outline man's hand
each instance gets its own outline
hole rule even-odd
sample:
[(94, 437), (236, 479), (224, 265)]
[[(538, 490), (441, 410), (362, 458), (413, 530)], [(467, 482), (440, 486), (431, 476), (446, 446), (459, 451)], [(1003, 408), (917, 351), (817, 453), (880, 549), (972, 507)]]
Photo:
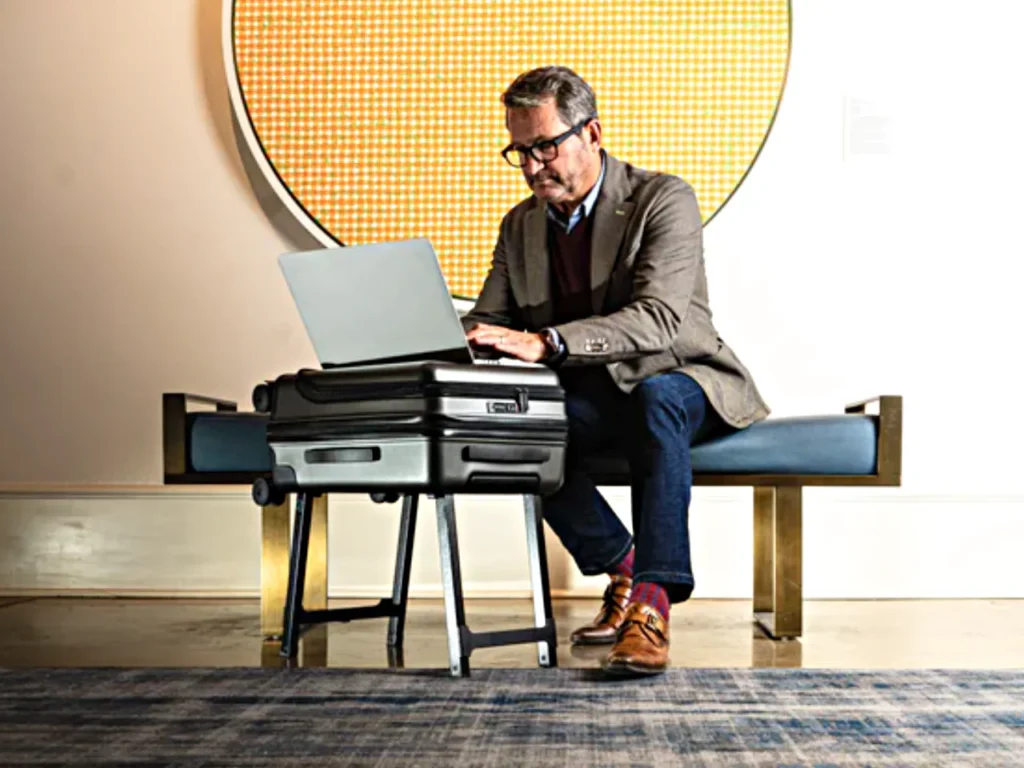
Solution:
[(548, 356), (551, 351), (541, 336), (536, 333), (517, 331), (502, 327), (485, 324), (477, 324), (467, 334), (467, 338), (470, 343), (480, 346), (489, 346), (501, 352), (527, 362), (537, 362)]

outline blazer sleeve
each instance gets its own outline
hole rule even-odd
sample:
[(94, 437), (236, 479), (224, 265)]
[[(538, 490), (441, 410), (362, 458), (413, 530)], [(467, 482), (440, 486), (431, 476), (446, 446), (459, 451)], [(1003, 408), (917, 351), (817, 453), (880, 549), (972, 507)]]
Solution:
[(695, 194), (691, 186), (678, 177), (666, 175), (660, 177), (657, 191), (652, 196), (645, 222), (641, 225), (640, 242), (633, 266), (631, 293), (628, 303), (608, 315), (590, 317), (555, 326), (567, 346), (566, 365), (603, 364), (626, 360), (667, 350), (676, 338), (692, 297), (702, 257), (702, 222)]
[(506, 215), (502, 222), (497, 242), (493, 252), (491, 265), (476, 302), (471, 310), (461, 318), (464, 329), (468, 331), (478, 323), (485, 323), (510, 328), (521, 328), (521, 313), (514, 299), (508, 274), (507, 253), (511, 235), (511, 215)]

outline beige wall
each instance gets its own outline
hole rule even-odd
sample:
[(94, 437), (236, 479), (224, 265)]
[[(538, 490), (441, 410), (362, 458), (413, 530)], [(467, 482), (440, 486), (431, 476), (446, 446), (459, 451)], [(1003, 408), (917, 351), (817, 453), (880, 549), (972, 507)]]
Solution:
[(220, 1), (95, 0), (5, 0), (0, 6), (0, 90), (3, 173), (0, 337), (7, 374), (0, 378), (0, 402), (8, 404), (0, 450), (0, 482), (59, 483), (153, 483), (161, 481), (159, 403), (162, 391), (185, 389), (247, 401), (254, 382), (315, 360), (274, 259), (292, 245), (266, 216), (247, 179), (234, 138), (220, 50)]
[[(243, 491), (164, 496), (160, 483), (160, 394), (174, 389), (201, 392), (247, 402), (254, 382), (316, 361), (274, 259), (283, 250), (311, 244), (261, 182), (250, 179), (234, 136), (220, 49), (220, 0), (0, 0), (0, 418), (0, 590), (255, 591), (258, 518)], [(779, 120), (752, 174), (706, 233), (712, 297), (721, 331), (750, 367), (777, 415), (838, 410), (847, 401), (892, 391), (906, 396), (905, 488), (891, 491), (813, 490), (805, 500), (806, 592), (809, 596), (1024, 596), (1017, 544), (1024, 535), (1024, 502), (1016, 441), (1024, 423), (1016, 405), (1021, 381), (1018, 217), (1020, 154), (999, 149), (1018, 144), (1019, 105), (1006, 97), (1022, 64), (1011, 6), (991, 3), (970, 19), (937, 7), (933, 23), (952, 34), (972, 23), (977, 47), (970, 58), (944, 56), (941, 35), (922, 41), (912, 5), (794, 2), (794, 56)], [(692, 520), (698, 597), (750, 595), (750, 491), (697, 489)], [(460, 501), (466, 579), (479, 593), (524, 589), (523, 524), (514, 499)], [(360, 497), (341, 497), (333, 506), (331, 583), (336, 594), (377, 590), (390, 574), (396, 516)], [(855, 97), (877, 108), (893, 130), (888, 149), (874, 156), (856, 155), (842, 107)], [(423, 512), (413, 591), (437, 584), (432, 514)], [(556, 589), (594, 591), (601, 581), (582, 579), (556, 547), (552, 554)], [(53, 490), (68, 485), (151, 485), (131, 491)], [(612, 506), (628, 521), (628, 495), (616, 490)], [(975, 140), (974, 115), (985, 114), (985, 140)], [(916, 46), (917, 58), (905, 56), (903, 35)]]

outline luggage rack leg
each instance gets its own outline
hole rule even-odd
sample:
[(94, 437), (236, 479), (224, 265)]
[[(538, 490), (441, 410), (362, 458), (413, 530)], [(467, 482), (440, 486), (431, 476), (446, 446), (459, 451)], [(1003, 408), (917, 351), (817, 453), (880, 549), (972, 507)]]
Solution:
[(409, 494), (404, 497), (401, 517), (392, 596), (392, 604), (396, 611), (389, 619), (387, 640), (389, 667), (404, 667), (404, 632), (413, 548), (419, 498), (417, 494)]
[(465, 627), (465, 616), (453, 498), (449, 495), (440, 495), (435, 498), (441, 563), (441, 568), (449, 652), (449, 671), (453, 677), (464, 677), (469, 675), (469, 651), (463, 649), (463, 631)]
[[(533, 592), (534, 626), (530, 628), (473, 633), (466, 624), (453, 496), (447, 494), (435, 496), (449, 653), (449, 671), (453, 677), (467, 677), (470, 673), (469, 657), (474, 649), (514, 644), (537, 643), (539, 665), (546, 667), (557, 665), (555, 624), (552, 611), (542, 523), (538, 500), (532, 496), (526, 496), (527, 539)], [(404, 629), (418, 501), (416, 493), (404, 496), (392, 596), (372, 606), (339, 609), (305, 610), (303, 602), (313, 502), (318, 493), (308, 489), (297, 493), (280, 656), (290, 659), (297, 657), (299, 636), (304, 625), (382, 617), (390, 618), (387, 638), (389, 666), (403, 666)]]
[(535, 626), (546, 631), (546, 638), (537, 642), (539, 665), (543, 667), (557, 667), (557, 643), (550, 591), (550, 586), (541, 509), (541, 500), (538, 496), (527, 494), (524, 499), (528, 553), (529, 557)]
[(306, 488), (296, 495), (295, 516), (289, 566), (288, 588), (284, 611), (283, 630), (280, 655), (292, 661), (298, 655), (299, 636), (304, 626), (332, 622), (346, 622), (367, 618), (389, 618), (388, 645), (389, 666), (402, 666), (402, 646), (404, 629), (405, 603), (408, 589), (417, 501), (416, 495), (404, 499), (393, 595), (390, 599), (382, 599), (375, 605), (351, 608), (306, 610), (303, 606), (304, 591), (313, 509), (313, 499), (320, 493)]
[[(553, 666), (556, 660), (555, 653), (556, 634), (547, 585), (547, 565), (542, 565), (543, 539), (528, 538), (531, 557), (531, 573), (534, 583), (535, 626), (530, 628), (474, 633), (466, 625), (453, 498), (449, 495), (438, 495), (436, 499), (437, 518), (449, 653), (449, 672), (454, 677), (468, 677), (470, 673), (469, 658), (473, 650), (479, 648), (528, 643), (537, 643), (539, 661), (542, 666)], [(528, 512), (528, 537), (531, 529), (535, 535), (542, 535), (539, 516), (530, 517)]]
[(293, 659), (297, 652), (298, 632), (302, 621), (305, 575), (308, 553), (309, 536), (311, 527), (311, 510), (312, 496), (310, 492), (302, 491), (296, 495), (295, 516), (289, 566), (289, 576), (286, 601), (284, 611), (281, 655)]

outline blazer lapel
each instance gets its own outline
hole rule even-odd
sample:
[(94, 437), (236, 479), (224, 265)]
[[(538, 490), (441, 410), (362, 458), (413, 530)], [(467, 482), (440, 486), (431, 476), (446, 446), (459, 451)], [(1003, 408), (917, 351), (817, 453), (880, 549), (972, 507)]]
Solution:
[(632, 202), (623, 202), (629, 195), (631, 190), (623, 169), (616, 159), (607, 154), (605, 177), (593, 214), (594, 218), (591, 245), (591, 263), (590, 274), (593, 312), (598, 315), (602, 312), (611, 276), (627, 225), (630, 219), (634, 205)]
[(527, 212), (524, 224), (524, 260), (527, 294), (526, 303), (534, 312), (546, 316), (538, 320), (546, 323), (546, 317), (551, 314), (550, 258), (547, 241), (546, 204), (539, 204)]

